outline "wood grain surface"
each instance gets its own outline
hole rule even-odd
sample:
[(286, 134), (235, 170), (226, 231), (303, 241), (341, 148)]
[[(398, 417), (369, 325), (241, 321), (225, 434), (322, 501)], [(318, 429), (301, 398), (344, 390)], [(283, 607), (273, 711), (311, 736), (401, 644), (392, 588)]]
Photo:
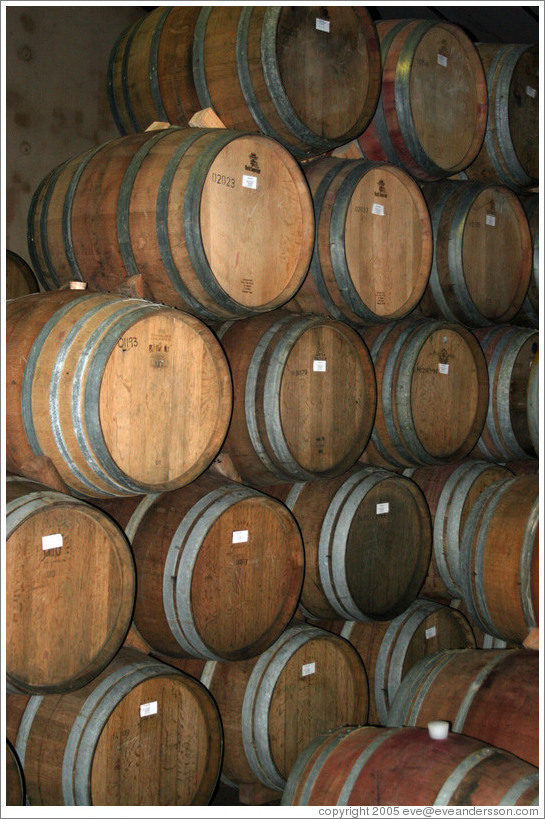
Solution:
[(23, 758), (29, 798), (32, 805), (208, 805), (219, 776), (222, 748), (222, 732), (219, 714), (207, 690), (193, 678), (137, 651), (123, 648), (101, 674), (79, 691), (42, 698), (10, 696), (7, 708), (7, 733)]
[(278, 638), (290, 621), (298, 603), (304, 572), (304, 550), (297, 523), (282, 503), (256, 490), (206, 473), (182, 489), (136, 499), (101, 501), (100, 505), (122, 525), (131, 543), (135, 559), (138, 581), (133, 625), (153, 653), (177, 657), (201, 657), (207, 659), (240, 660), (259, 655)]
[(136, 577), (131, 550), (122, 530), (105, 514), (88, 503), (29, 481), (9, 476), (6, 483), (6, 667), (8, 690), (38, 694), (61, 692), (81, 687), (100, 672), (111, 660), (120, 648), (130, 624), (135, 600)]
[(467, 167), (480, 150), (486, 129), (488, 102), (484, 71), (475, 46), (461, 27), (442, 21), (416, 20), (390, 20), (376, 22), (382, 57), (382, 91), (380, 100), (371, 123), (359, 138), (365, 157), (374, 160), (388, 160), (404, 167), (415, 178), (423, 180), (441, 179)]
[(70, 489), (86, 497), (119, 496), (173, 488), (187, 483), (203, 472), (218, 452), (229, 424), (232, 401), (229, 367), (221, 347), (212, 332), (196, 317), (162, 305), (105, 294), (68, 290), (27, 296), (10, 302), (7, 307), (7, 369), (10, 389), (7, 396), (8, 468), (14, 472), (33, 454), (47, 454)]
[(387, 729), (369, 726), (342, 728), (320, 737), (305, 750), (291, 773), (282, 800), (282, 805), (427, 805), (529, 805), (534, 804), (538, 796), (538, 769), (509, 754), (468, 737), (451, 734), (443, 740), (432, 739), (425, 728), (409, 728)]

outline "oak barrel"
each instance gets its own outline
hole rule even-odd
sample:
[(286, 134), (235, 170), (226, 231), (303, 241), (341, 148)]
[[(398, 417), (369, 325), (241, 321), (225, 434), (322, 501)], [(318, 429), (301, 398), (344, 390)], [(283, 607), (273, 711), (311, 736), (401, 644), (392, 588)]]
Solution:
[(467, 518), (460, 544), (460, 573), (462, 596), (471, 616), (484, 631), (507, 641), (522, 644), (531, 629), (538, 625), (539, 610), (539, 479), (537, 473), (507, 477), (486, 489), (475, 502)]
[(15, 749), (10, 741), (6, 739), (5, 792), (6, 806), (22, 806), (26, 804), (26, 788), (24, 774), (19, 758)]
[(47, 290), (71, 280), (85, 280), (92, 289), (114, 291), (139, 281), (144, 290), (136, 294), (191, 312), (208, 321), (245, 316), (278, 308), (296, 292), (306, 273), (312, 253), (314, 222), (310, 192), (299, 164), (282, 145), (265, 136), (229, 130), (173, 127), (114, 139), (65, 162), (44, 178), (34, 194), (28, 216), (29, 252)]
[(356, 651), (347, 641), (333, 634), (306, 624), (290, 625), (275, 643), (257, 658), (235, 662), (209, 662), (196, 668), (195, 661), (175, 661), (178, 668), (191, 668), (208, 688), (218, 706), (222, 721), (225, 741), (222, 777), (227, 783), (238, 785), (257, 783), (277, 791), (284, 788), (289, 774), (299, 754), (314, 738), (325, 731), (348, 724), (366, 724), (368, 708), (368, 686), (366, 672)]
[(540, 298), (539, 293), (540, 289), (539, 284), (540, 273), (539, 268), (539, 194), (535, 193), (518, 194), (527, 215), (532, 241), (533, 252), (532, 259), (532, 272), (527, 293), (520, 310), (512, 320), (513, 324), (537, 328), (539, 324)]
[(403, 612), (418, 595), (428, 568), (431, 546), (431, 528), (429, 512), (424, 497), (416, 485), (408, 479), (383, 469), (356, 467), (336, 478), (270, 487), (265, 490), (282, 500), (292, 512), (301, 530), (305, 552), (305, 573), (300, 606), (302, 613), (312, 618), (367, 620), (388, 620)]
[(504, 640), (484, 632), (480, 626), (472, 619), (467, 607), (462, 598), (451, 600), (449, 605), (463, 614), (470, 624), (475, 640), (475, 647), (487, 649), (518, 648), (517, 644), (509, 643)]
[(496, 181), (521, 192), (539, 184), (539, 50), (536, 44), (477, 43), (476, 47), (485, 69), (489, 104), (489, 113), (484, 141), (480, 151), (465, 170), (469, 179)]
[(187, 125), (192, 116), (201, 108), (193, 80), (192, 67), (192, 42), (196, 23), (200, 10), (198, 6), (159, 7), (145, 15), (122, 31), (111, 50), (107, 74), (107, 90), (111, 112), (120, 134), (143, 131), (156, 121), (167, 122), (177, 125)]
[(540, 421), (540, 387), (539, 364), (539, 350), (537, 350), (532, 361), (528, 382), (527, 393), (527, 413), (529, 433), (536, 456), (539, 457), (540, 453), (539, 441), (540, 439), (539, 425)]
[(240, 660), (258, 655), (271, 645), (286, 628), (297, 606), (303, 580), (304, 562), (303, 546), (297, 523), (284, 504), (256, 490), (227, 479), (205, 474), (181, 489), (137, 498), (101, 501), (100, 505), (122, 525), (132, 545), (138, 580), (133, 626), (153, 652), (170, 656), (225, 660)]
[(51, 490), (37, 483), (9, 476), (6, 485), (6, 662), (7, 691), (13, 693), (47, 694), (80, 688), (100, 673), (120, 648), (130, 625), (135, 599), (135, 571), (130, 547), (121, 529), (102, 511), (82, 500)]
[(495, 323), (507, 323), (519, 312), (528, 290), (532, 269), (532, 240), (527, 216), (519, 197), (507, 187), (489, 182), (447, 181), (423, 184), (422, 189), (430, 209), (434, 240), (434, 256), (427, 288), (418, 308), (420, 312), (429, 317), (442, 317), (450, 321), (458, 321), (470, 327), (481, 327)]
[(338, 634), (348, 640), (361, 657), (368, 676), (369, 686), (369, 712), (368, 723), (376, 725), (386, 725), (391, 705), (401, 682), (411, 668), (421, 659), (440, 650), (468, 648), (474, 648), (476, 644), (471, 624), (463, 613), (437, 602), (418, 597), (399, 616), (387, 621), (318, 621), (316, 625)]
[(488, 104), (485, 76), (479, 55), (474, 45), (461, 27), (444, 21), (408, 20), (377, 21), (376, 26), (382, 57), (382, 83), (380, 99), (370, 124), (357, 139), (365, 156), (372, 160), (386, 160), (402, 166), (415, 178), (429, 181), (447, 177), (466, 167), (474, 160), (482, 145), (486, 127)]
[(282, 310), (221, 325), (218, 334), (231, 367), (234, 396), (232, 420), (222, 450), (232, 461), (243, 482), (263, 486), (279, 482), (308, 481), (342, 474), (355, 463), (368, 440), (373, 422), (376, 403), (375, 377), (371, 357), (359, 334), (345, 323), (331, 318), (309, 315), (298, 316)]
[(492, 328), (481, 328), (474, 331), (487, 360), (489, 381), (489, 403), (485, 425), (472, 456), (493, 461), (507, 461), (533, 458), (539, 454), (539, 450), (535, 449), (529, 423), (534, 423), (529, 414), (528, 402), (533, 368), (536, 363), (539, 344), (538, 330), (521, 328), (511, 325), (500, 325)]
[(426, 465), (405, 470), (404, 474), (411, 477), (424, 493), (430, 510), (433, 527), (433, 546), (431, 562), (421, 593), (425, 596), (445, 602), (461, 597), (460, 554), (461, 539), (464, 526), (472, 506), (483, 491), (493, 483), (507, 477), (511, 477), (510, 470), (504, 466), (483, 461), (468, 460), (461, 463), (441, 465)]
[(5, 299), (11, 299), (31, 293), (39, 292), (40, 288), (38, 280), (30, 266), (21, 256), (8, 249), (6, 252)]
[(217, 454), (228, 427), (232, 404), (232, 390), (228, 362), (214, 334), (202, 321), (179, 310), (138, 299), (123, 298), (114, 295), (65, 290), (26, 296), (7, 302), (6, 375), (9, 386), (6, 397), (6, 463), (9, 471), (24, 474), (25, 462), (36, 455), (48, 456), (71, 491), (84, 497), (118, 496), (160, 491), (185, 485), (203, 472)]
[(371, 118), (379, 96), (381, 72), (378, 41), (373, 21), (364, 7), (305, 7), (216, 6), (200, 8), (200, 12), (189, 8), (157, 9), (122, 33), (112, 51), (108, 74), (110, 106), (121, 133), (144, 129), (156, 119), (186, 126), (190, 115), (199, 109), (212, 108), (227, 127), (239, 130), (259, 130), (283, 144), (298, 156), (321, 153), (360, 134)]
[(421, 660), (412, 668), (401, 683), (393, 703), (388, 720), (388, 726), (426, 726), (430, 720), (445, 720), (451, 723), (452, 731), (470, 736), (513, 754), (535, 766), (539, 766), (539, 721), (536, 717), (539, 711), (539, 652), (529, 649), (476, 649), (442, 651)]
[(392, 164), (353, 159), (341, 160), (329, 156), (303, 165), (313, 197), (316, 225), (315, 245), (309, 272), (301, 288), (285, 307), (296, 312), (327, 314), (356, 326), (403, 318), (414, 309), (422, 296), (428, 280), (432, 257), (431, 223), (427, 206), (418, 184), (406, 171)]
[(212, 796), (220, 773), (222, 750), (222, 729), (218, 711), (206, 688), (190, 676), (134, 650), (122, 648), (100, 676), (78, 691), (45, 697), (8, 696), (7, 701), (7, 733), (16, 748), (24, 768), (29, 800), (32, 805), (110, 805), (206, 805)]
[(488, 376), (485, 358), (478, 341), (469, 329), (453, 323), (411, 318), (359, 330), (371, 353), (377, 381), (377, 411), (370, 440), (360, 459), (364, 462), (387, 467), (391, 465), (403, 467), (429, 463), (442, 463), (463, 460), (474, 447), (481, 433), (486, 416), (488, 397)]
[(378, 806), (382, 805), (433, 806), (457, 805), (466, 807), (476, 805), (537, 805), (539, 801), (539, 770), (510, 754), (472, 738), (453, 734), (444, 739), (433, 739), (425, 728), (382, 728), (371, 726), (352, 726), (332, 731), (319, 737), (307, 746), (292, 769), (282, 799), (281, 805), (341, 805)]

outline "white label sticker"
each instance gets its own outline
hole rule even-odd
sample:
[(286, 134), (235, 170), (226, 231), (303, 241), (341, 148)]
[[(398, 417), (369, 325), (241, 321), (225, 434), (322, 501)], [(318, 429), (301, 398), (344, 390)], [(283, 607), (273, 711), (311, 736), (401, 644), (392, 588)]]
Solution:
[(436, 628), (435, 626), (425, 630), (425, 636), (427, 640), (432, 638), (436, 636)]
[(389, 502), (386, 502), (382, 503), (378, 503), (376, 506), (376, 513), (377, 515), (390, 513), (389, 512)]
[(439, 362), (438, 367), (439, 373), (442, 374), (448, 374), (449, 370), (449, 365), (445, 363)]
[(315, 359), (313, 362), (313, 371), (316, 372), (326, 372), (326, 360), (320, 359)]
[(487, 213), (485, 219), (486, 224), (490, 226), (495, 226), (496, 224), (496, 218), (494, 214)]
[(526, 86), (526, 94), (532, 98), (535, 98), (537, 95), (537, 91), (534, 87), (528, 86)]
[(59, 548), (63, 546), (63, 539), (62, 534), (58, 533), (53, 535), (42, 536), (42, 549), (45, 550)]
[(316, 29), (321, 31), (328, 32), (330, 31), (330, 21), (319, 18), (316, 18)]
[(445, 55), (438, 53), (437, 58), (437, 63), (443, 67), (447, 67), (448, 61), (447, 57)]
[(156, 700), (152, 702), (146, 703), (140, 705), (140, 716), (141, 718), (157, 714), (158, 710), (158, 704)]
[(302, 666), (302, 677), (307, 676), (315, 673), (316, 669), (315, 666), (315, 662), (311, 662), (313, 663), (309, 663)]
[(376, 215), (384, 215), (384, 206), (380, 204), (376, 203), (375, 202), (372, 206), (372, 213)]
[(232, 544), (239, 543), (243, 543), (248, 541), (249, 534), (249, 530), (240, 530), (236, 531), (233, 531), (232, 536)]
[(243, 174), (242, 179), (242, 186), (248, 188), (253, 189), (257, 189), (257, 177), (251, 175)]

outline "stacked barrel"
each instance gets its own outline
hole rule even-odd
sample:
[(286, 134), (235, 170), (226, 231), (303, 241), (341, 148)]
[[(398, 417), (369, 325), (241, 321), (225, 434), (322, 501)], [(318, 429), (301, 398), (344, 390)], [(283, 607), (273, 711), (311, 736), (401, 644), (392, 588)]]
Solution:
[[(107, 94), (120, 136), (52, 169), (34, 193), (28, 217), (29, 253), (41, 292), (14, 294), (7, 304), (7, 737), (30, 805), (222, 804), (226, 789), (236, 789), (240, 803), (325, 804), (537, 804), (539, 666), (535, 640), (539, 610), (538, 463), (537, 52), (533, 47), (476, 45), (455, 24), (406, 20), (374, 23), (365, 7), (176, 7), (155, 9), (120, 35), (110, 55)], [(436, 740), (421, 728), (434, 721), (451, 723), (446, 739)], [(431, 774), (403, 780), (405, 756)], [(504, 135), (505, 104), (512, 128)]]

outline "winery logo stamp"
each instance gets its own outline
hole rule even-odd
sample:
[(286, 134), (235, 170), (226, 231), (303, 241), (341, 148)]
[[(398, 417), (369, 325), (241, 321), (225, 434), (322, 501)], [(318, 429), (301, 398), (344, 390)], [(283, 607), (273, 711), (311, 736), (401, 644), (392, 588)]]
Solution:
[(245, 170), (251, 173), (260, 174), (261, 171), (258, 164), (258, 157), (253, 151), (249, 156), (249, 164), (245, 164)]

